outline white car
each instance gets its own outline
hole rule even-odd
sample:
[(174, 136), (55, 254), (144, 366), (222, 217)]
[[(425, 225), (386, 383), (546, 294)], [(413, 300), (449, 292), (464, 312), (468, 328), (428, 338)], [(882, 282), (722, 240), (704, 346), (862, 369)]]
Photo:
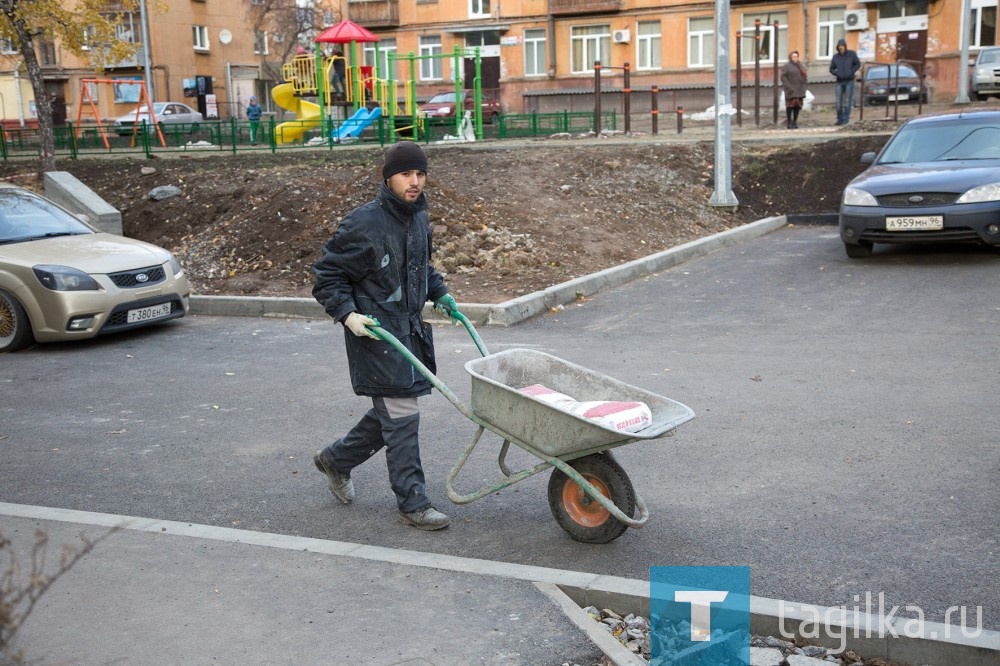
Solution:
[(986, 99), (990, 94), (1000, 95), (1000, 47), (982, 48), (978, 55), (971, 74), (970, 89), (976, 99)]
[(171, 125), (178, 125), (181, 132), (187, 130), (193, 133), (198, 131), (199, 125), (204, 120), (202, 114), (183, 103), (171, 102), (158, 102), (153, 104), (153, 115), (150, 115), (148, 106), (144, 105), (114, 120), (114, 131), (121, 136), (133, 134), (135, 125), (146, 124), (148, 128), (152, 129), (153, 117), (162, 130)]
[(184, 316), (189, 310), (190, 284), (175, 257), (165, 249), (142, 241), (99, 231), (47, 199), (24, 188), (0, 183), (0, 353), (16, 351), (40, 342), (83, 339), (162, 322)]

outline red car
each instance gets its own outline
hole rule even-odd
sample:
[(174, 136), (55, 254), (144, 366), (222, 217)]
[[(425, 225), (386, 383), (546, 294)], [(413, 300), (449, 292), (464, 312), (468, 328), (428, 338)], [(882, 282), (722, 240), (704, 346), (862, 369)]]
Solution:
[[(454, 118), (457, 106), (461, 105), (464, 110), (474, 111), (474, 96), (471, 90), (458, 93), (458, 104), (456, 104), (456, 94), (453, 90), (436, 94), (428, 101), (420, 105), (420, 109), (430, 118)], [(482, 116), (483, 122), (493, 124), (497, 122), (503, 110), (500, 101), (495, 96), (482, 92)]]

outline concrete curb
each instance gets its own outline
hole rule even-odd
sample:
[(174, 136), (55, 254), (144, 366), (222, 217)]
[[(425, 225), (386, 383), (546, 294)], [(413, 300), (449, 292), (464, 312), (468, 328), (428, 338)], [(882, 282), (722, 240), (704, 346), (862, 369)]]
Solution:
[[(558, 284), (496, 305), (460, 303), (460, 311), (476, 325), (510, 326), (540, 314), (554, 307), (574, 302), (579, 298), (617, 287), (636, 279), (677, 265), (690, 259), (703, 256), (720, 249), (761, 236), (785, 225), (787, 221), (783, 215), (760, 220), (681, 245), (625, 264)], [(192, 295), (190, 314), (202, 315), (324, 319), (327, 314), (313, 298), (210, 296)], [(428, 321), (445, 321), (428, 305), (423, 314)]]

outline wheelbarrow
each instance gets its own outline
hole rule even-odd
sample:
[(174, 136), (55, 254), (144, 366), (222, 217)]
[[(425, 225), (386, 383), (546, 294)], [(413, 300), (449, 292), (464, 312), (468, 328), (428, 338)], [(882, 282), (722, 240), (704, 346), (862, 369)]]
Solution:
[[(650, 518), (646, 503), (635, 492), (629, 477), (611, 454), (611, 450), (634, 442), (672, 436), (676, 428), (694, 418), (694, 411), (683, 404), (627, 384), (534, 349), (510, 349), (491, 355), (473, 325), (459, 311), (450, 311), (451, 318), (465, 326), (482, 356), (464, 364), (471, 377), (471, 408), (458, 398), (389, 332), (377, 326), (369, 329), (404, 355), (411, 364), (466, 417), (479, 426), (446, 479), (447, 497), (455, 504), (470, 503), (551, 468), (547, 494), (549, 506), (558, 524), (574, 540), (587, 543), (607, 543), (621, 536), (629, 527), (642, 528)], [(640, 432), (623, 432), (558, 408), (517, 389), (539, 383), (558, 392), (591, 400), (642, 401), (651, 409), (652, 423)], [(497, 460), (504, 478), (466, 495), (456, 491), (453, 483), (487, 429), (503, 439)], [(511, 442), (544, 462), (516, 472), (508, 467), (506, 458)]]

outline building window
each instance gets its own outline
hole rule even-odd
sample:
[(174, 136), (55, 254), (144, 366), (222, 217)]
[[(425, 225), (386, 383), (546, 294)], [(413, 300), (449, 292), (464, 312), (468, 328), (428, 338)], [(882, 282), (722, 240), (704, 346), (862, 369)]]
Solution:
[(18, 52), (16, 47), (12, 38), (8, 37), (0, 37), (0, 54), (8, 55), (15, 54)]
[(640, 21), (637, 25), (637, 51), (636, 58), (638, 70), (661, 69), (661, 34), (659, 21)]
[(540, 76), (547, 74), (546, 39), (546, 33), (545, 29), (526, 29), (524, 32), (524, 72), (525, 76)]
[(714, 65), (715, 51), (715, 44), (714, 17), (699, 17), (688, 19), (688, 67), (710, 67)]
[(608, 59), (610, 51), (610, 24), (578, 26), (571, 28), (571, 73), (592, 73), (594, 69), (594, 63), (599, 61), (602, 66), (609, 64)]
[[(760, 63), (774, 63), (775, 40), (776, 38), (778, 47), (789, 51), (787, 16), (787, 12), (769, 12), (758, 14), (744, 14), (742, 20), (742, 37), (740, 50), (742, 62), (746, 64), (753, 64), (755, 60), (755, 45), (759, 54)], [(760, 41), (755, 40), (755, 21), (760, 21)], [(778, 35), (774, 35), (774, 23), (778, 24)]]
[(971, 5), (970, 36), (969, 43), (971, 48), (979, 48), (996, 45), (997, 13), (997, 0), (972, 0)]
[(836, 52), (836, 44), (840, 39), (845, 37), (844, 19), (845, 7), (828, 7), (819, 9), (817, 25), (818, 33), (818, 39), (816, 52), (818, 59), (830, 59)]
[(51, 67), (57, 65), (56, 50), (54, 41), (44, 39), (36, 40), (38, 51), (38, 56), (39, 64), (44, 67)]
[(196, 51), (208, 51), (209, 47), (208, 30), (207, 26), (193, 25), (193, 46)]
[(490, 0), (469, 0), (469, 18), (485, 18), (490, 16), (491, 10)]
[[(440, 57), (420, 59), (420, 79), (426, 81), (440, 80), (443, 78), (442, 71), (442, 60)], [(442, 53), (442, 47), (440, 35), (420, 36), (419, 56), (423, 57), (428, 56), (440, 56)]]
[(928, 11), (929, 0), (894, 0), (890, 2), (879, 3), (879, 18), (897, 18), (927, 15)]
[[(384, 79), (399, 80), (399, 63), (396, 59), (397, 51), (397, 44), (395, 38), (382, 38), (378, 43), (378, 56), (379, 60), (376, 64), (376, 52), (375, 43), (365, 43), (363, 51), (363, 61), (365, 65), (373, 67), (377, 75)], [(393, 56), (393, 69), (389, 72), (389, 56), (390, 52)]]
[(96, 103), (99, 101), (98, 93), (100, 88), (98, 83), (94, 82), (88, 82), (84, 84), (90, 100)]
[(268, 55), (268, 35), (267, 31), (262, 31), (258, 30), (254, 32), (254, 41), (253, 43), (254, 53), (258, 55)]

